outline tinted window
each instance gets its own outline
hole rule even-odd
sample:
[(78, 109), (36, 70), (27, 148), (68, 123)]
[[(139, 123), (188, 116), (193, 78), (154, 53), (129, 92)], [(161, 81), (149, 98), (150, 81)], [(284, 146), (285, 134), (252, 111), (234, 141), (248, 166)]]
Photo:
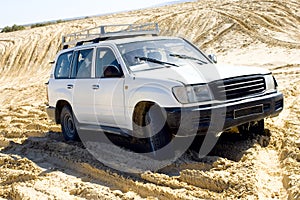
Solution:
[(57, 60), (56, 64), (55, 73), (54, 72), (55, 78), (61, 79), (68, 78), (69, 78), (70, 72), (70, 67), (73, 51), (69, 52), (61, 54)]
[(96, 77), (99, 78), (103, 78), (116, 77), (111, 75), (112, 74), (117, 74), (117, 71), (120, 75), (118, 76), (120, 77), (123, 75), (121, 67), (116, 58), (116, 57), (113, 52), (110, 48), (98, 48), (96, 54)]
[(74, 59), (73, 61), (73, 65), (72, 78), (90, 78), (91, 76), (92, 63), (93, 53), (93, 49), (84, 49), (86, 50), (81, 50), (75, 53)]

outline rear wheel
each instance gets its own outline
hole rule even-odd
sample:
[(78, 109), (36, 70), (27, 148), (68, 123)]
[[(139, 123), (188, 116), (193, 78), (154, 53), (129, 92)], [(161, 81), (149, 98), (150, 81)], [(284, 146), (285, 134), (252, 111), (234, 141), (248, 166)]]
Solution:
[(133, 119), (133, 131), (134, 141), (139, 144), (143, 145), (141, 149), (142, 153), (150, 152), (154, 152), (155, 156), (155, 151), (160, 149), (167, 145), (171, 141), (172, 137), (166, 122), (166, 116), (163, 110), (157, 104), (145, 102), (146, 103), (140, 103), (135, 109)]
[(61, 121), (62, 132), (65, 139), (65, 140), (70, 141), (68, 140), (75, 141), (79, 141), (79, 137), (77, 132), (74, 117), (71, 108), (68, 106), (64, 106), (61, 112), (61, 113), (60, 117)]

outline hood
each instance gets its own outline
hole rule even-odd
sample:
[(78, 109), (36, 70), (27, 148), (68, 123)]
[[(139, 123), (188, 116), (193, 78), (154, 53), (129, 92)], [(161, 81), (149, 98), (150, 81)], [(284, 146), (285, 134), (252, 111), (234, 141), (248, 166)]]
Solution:
[(212, 81), (234, 77), (241, 76), (257, 74), (266, 74), (270, 72), (265, 69), (257, 67), (251, 67), (237, 66), (208, 64), (204, 65), (197, 64), (194, 62), (189, 62), (191, 63), (181, 65), (178, 67), (173, 66), (168, 68), (164, 67), (161, 68), (134, 72), (136, 77), (169, 80), (178, 81), (188, 85), (191, 84), (207, 83)]

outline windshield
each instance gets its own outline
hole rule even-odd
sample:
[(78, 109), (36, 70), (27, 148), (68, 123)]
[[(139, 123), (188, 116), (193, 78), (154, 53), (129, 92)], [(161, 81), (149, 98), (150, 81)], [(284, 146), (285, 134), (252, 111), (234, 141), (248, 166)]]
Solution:
[[(206, 64), (211, 62), (203, 55), (200, 51), (190, 44), (182, 39), (161, 39), (145, 41), (140, 41), (127, 43), (123, 43), (118, 45), (119, 50), (127, 66), (133, 71), (138, 71), (143, 70), (154, 69), (163, 67), (168, 66), (177, 66), (178, 63), (184, 62), (183, 60), (189, 59), (200, 64)], [(147, 62), (147, 65), (143, 64)]]

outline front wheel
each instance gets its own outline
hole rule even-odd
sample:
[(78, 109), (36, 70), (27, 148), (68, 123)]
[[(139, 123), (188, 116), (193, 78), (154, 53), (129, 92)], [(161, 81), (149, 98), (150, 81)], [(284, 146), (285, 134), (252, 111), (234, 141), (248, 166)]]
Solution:
[(61, 121), (62, 132), (65, 139), (65, 140), (70, 141), (68, 140), (75, 141), (79, 141), (79, 137), (77, 131), (73, 114), (70, 107), (68, 106), (64, 106), (61, 112), (61, 113), (60, 117)]
[(133, 122), (133, 126), (134, 140), (138, 143), (144, 143), (143, 147), (142, 152), (146, 153), (147, 152), (153, 152), (155, 155), (155, 151), (159, 150), (165, 146), (171, 141), (172, 137), (167, 124), (166, 120), (166, 116), (161, 108), (157, 104), (145, 103), (140, 103), (136, 108), (134, 112)]

